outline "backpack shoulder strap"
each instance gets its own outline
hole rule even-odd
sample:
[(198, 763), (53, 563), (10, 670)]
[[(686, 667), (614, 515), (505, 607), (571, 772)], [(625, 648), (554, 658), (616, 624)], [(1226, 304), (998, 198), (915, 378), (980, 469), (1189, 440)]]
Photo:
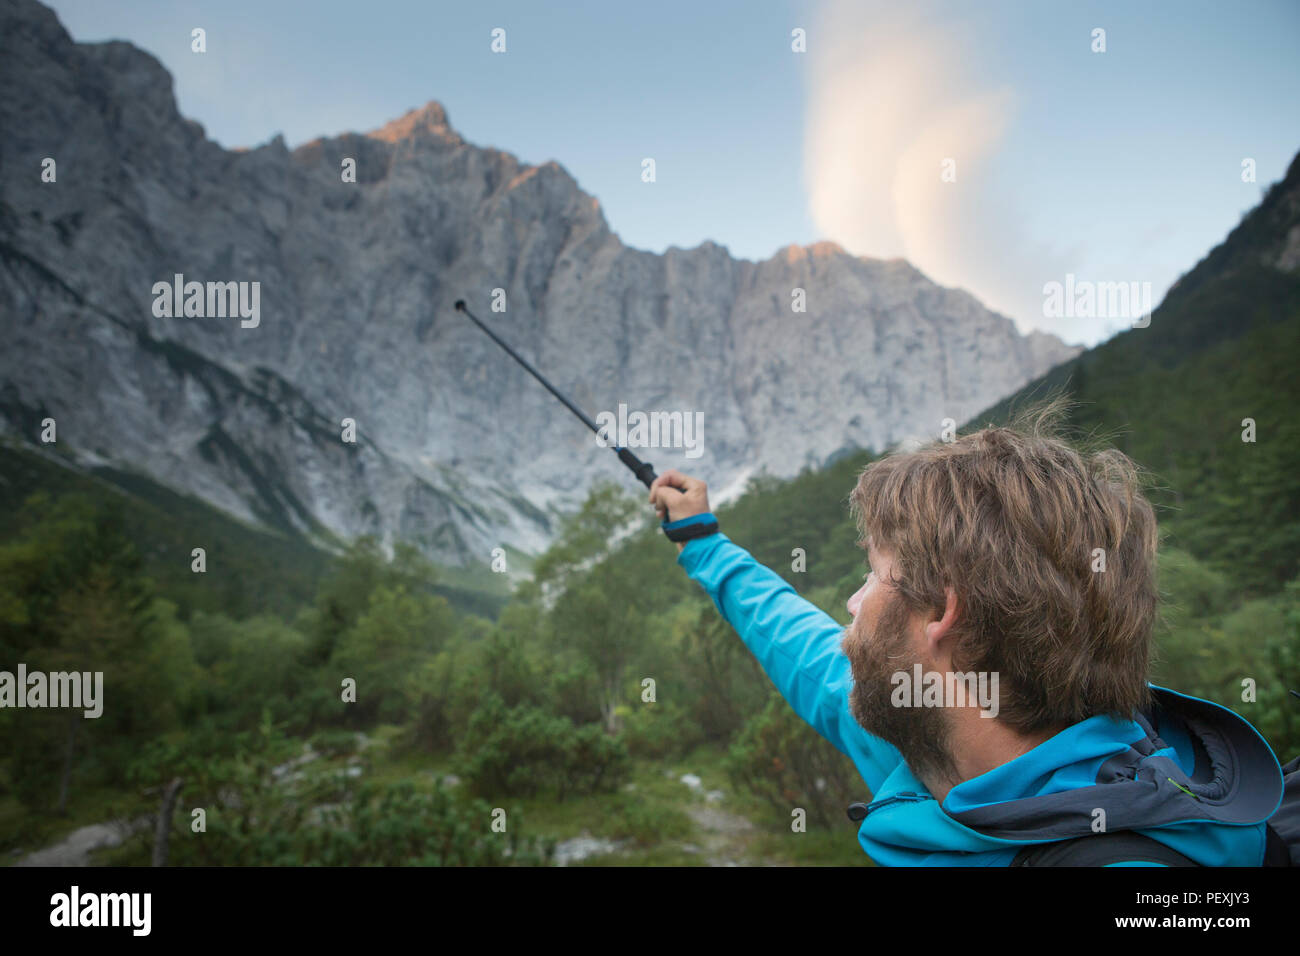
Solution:
[(1262, 865), (1266, 867), (1279, 866), (1290, 866), (1294, 865), (1291, 848), (1281, 834), (1270, 824), (1266, 824), (1266, 843), (1264, 859)]
[(1179, 867), (1198, 866), (1193, 860), (1155, 840), (1133, 831), (1117, 831), (1085, 836), (1051, 843), (1033, 845), (1020, 851), (1012, 861), (1011, 866), (1080, 866), (1093, 867), (1125, 862), (1147, 862)]
[(1300, 757), (1297, 757), (1282, 768), (1284, 777), (1284, 792), (1282, 802), (1268, 822), (1266, 832), (1266, 848), (1263, 866), (1300, 866)]

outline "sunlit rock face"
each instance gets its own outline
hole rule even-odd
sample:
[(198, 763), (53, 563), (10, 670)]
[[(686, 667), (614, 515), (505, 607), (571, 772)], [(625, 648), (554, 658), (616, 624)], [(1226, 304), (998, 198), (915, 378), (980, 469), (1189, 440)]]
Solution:
[[(171, 77), (153, 57), (125, 43), (74, 44), (50, 11), (28, 0), (10, 0), (0, 13), (0, 270), (0, 430), (39, 447), (42, 420), (55, 418), (59, 445), (83, 462), (137, 471), (245, 518), (331, 540), (367, 533), (412, 541), (441, 561), (489, 560), (493, 547), (538, 552), (598, 476), (631, 481), (610, 452), (452, 306), (460, 297), (594, 418), (599, 412), (679, 412), (701, 425), (692, 448), (670, 433), (641, 454), (659, 469), (682, 467), (727, 490), (760, 470), (786, 476), (854, 447), (882, 448), (910, 434), (937, 436), (945, 417), (960, 423), (1079, 351), (1041, 332), (1026, 336), (964, 292), (939, 286), (903, 261), (855, 258), (831, 243), (786, 248), (762, 263), (736, 259), (715, 243), (658, 255), (628, 248), (609, 228), (598, 205), (557, 162), (528, 167), (506, 153), (463, 142), (435, 102), (371, 132), (318, 140), (290, 152), (279, 138), (250, 151), (226, 151), (176, 111)], [(227, 307), (209, 283), (256, 284), (256, 316)]]

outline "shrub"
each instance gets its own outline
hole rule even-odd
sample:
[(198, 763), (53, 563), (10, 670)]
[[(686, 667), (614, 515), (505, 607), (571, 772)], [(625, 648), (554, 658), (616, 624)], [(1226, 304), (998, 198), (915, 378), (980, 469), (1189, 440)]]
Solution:
[(357, 732), (339, 729), (328, 729), (317, 732), (310, 739), (311, 748), (325, 757), (336, 757), (350, 755), (357, 752), (360, 746)]
[(621, 738), (633, 756), (659, 759), (684, 755), (703, 741), (703, 735), (700, 729), (681, 708), (671, 701), (631, 705), (624, 717)]
[(607, 831), (614, 837), (631, 839), (640, 846), (653, 846), (668, 840), (690, 838), (695, 831), (694, 823), (686, 813), (676, 806), (655, 803), (640, 794), (621, 794), (609, 807), (610, 823)]
[(744, 786), (778, 810), (778, 816), (788, 825), (790, 811), (797, 806), (806, 809), (809, 821), (825, 826), (840, 825), (844, 819), (844, 809), (851, 802), (862, 799), (866, 794), (865, 787), (850, 760), (799, 718), (779, 694), (773, 693), (763, 711), (746, 724), (724, 759), (724, 767), (733, 783)]
[(457, 759), (457, 770), (475, 793), (484, 796), (530, 796), (536, 794), (553, 794), (562, 802), (569, 794), (585, 794), (614, 789), (625, 779), (629, 768), (628, 751), (621, 741), (606, 736), (595, 724), (576, 727), (566, 718), (554, 716), (536, 707), (526, 705), (508, 709), (500, 698), (491, 694), (472, 715)]

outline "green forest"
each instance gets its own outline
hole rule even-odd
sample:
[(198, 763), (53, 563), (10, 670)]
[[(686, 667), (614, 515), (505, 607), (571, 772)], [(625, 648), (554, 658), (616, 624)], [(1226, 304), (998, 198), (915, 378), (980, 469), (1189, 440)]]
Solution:
[[(55, 710), (0, 710), (0, 858), (11, 864), (87, 825), (117, 821), (127, 837), (90, 855), (92, 864), (149, 865), (161, 839), (154, 821), (173, 781), (180, 781), (166, 840), (169, 865), (537, 865), (575, 860), (586, 865), (867, 864), (844, 807), (868, 796), (851, 763), (794, 716), (701, 590), (684, 575), (633, 483), (599, 482), (513, 592), (491, 568), (437, 569), (406, 545), (388, 553), (365, 538), (332, 555), (297, 540), (248, 527), (133, 476), (79, 473), (11, 443), (0, 447), (0, 667), (104, 672), (107, 707), (96, 721)], [(1102, 436), (1144, 466), (1161, 522), (1159, 655), (1152, 681), (1229, 706), (1253, 723), (1284, 760), (1300, 752), (1300, 634), (1300, 392), (1292, 368), (1300, 347), (1300, 278), (1259, 264), (1251, 251), (1273, 231), (1277, 205), (1268, 201), (1177, 286), (1144, 329), (1129, 330), (1030, 385), (961, 428), (1004, 422), (1020, 405), (1057, 390), (1076, 401), (1071, 424), (1080, 436)], [(872, 453), (864, 450), (787, 480), (759, 476), (740, 499), (718, 511), (723, 530), (840, 622), (864, 572), (846, 497)], [(192, 571), (191, 547), (206, 547), (206, 571)], [(792, 807), (806, 810), (806, 831), (791, 827)], [(1255, 701), (1242, 700), (1245, 679), (1258, 688)], [(802, 548), (807, 564), (795, 571), (792, 551)], [(1243, 441), (1244, 419), (1254, 422), (1254, 441)], [(615, 542), (610, 528), (637, 528)]]

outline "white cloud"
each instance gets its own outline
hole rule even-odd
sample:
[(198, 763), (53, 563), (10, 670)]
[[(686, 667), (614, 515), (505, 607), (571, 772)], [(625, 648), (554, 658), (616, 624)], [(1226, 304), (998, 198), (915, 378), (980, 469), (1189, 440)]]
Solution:
[[(1016, 212), (1018, 197), (994, 172), (1003, 136), (1014, 120), (1018, 97), (1014, 90), (981, 82), (977, 67), (995, 53), (966, 34), (950, 9), (929, 2), (890, 6), (883, 3), (833, 2), (824, 7), (809, 40), (809, 97), (804, 146), (805, 172), (811, 216), (820, 233), (856, 254), (884, 258), (902, 256), (942, 285), (966, 288), (988, 306), (1014, 318), (1023, 332), (1037, 327), (1060, 335), (1068, 341), (1096, 339), (1098, 330), (1093, 323), (1070, 324), (1042, 317), (1043, 283), (1060, 279), (1080, 261), (1078, 244), (1060, 250), (1061, 239), (1026, 236)], [(956, 182), (943, 182), (940, 173), (945, 159), (955, 160)]]

